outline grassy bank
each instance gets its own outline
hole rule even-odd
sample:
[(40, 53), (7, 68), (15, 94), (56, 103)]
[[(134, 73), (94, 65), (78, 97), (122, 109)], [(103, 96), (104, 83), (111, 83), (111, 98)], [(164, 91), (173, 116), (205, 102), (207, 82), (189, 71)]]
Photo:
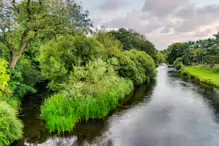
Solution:
[(188, 78), (193, 79), (201, 83), (203, 83), (214, 87), (219, 88), (219, 66), (211, 67), (203, 65), (199, 65), (195, 66), (187, 66), (182, 68), (180, 72), (182, 76), (186, 77), (190, 77)]

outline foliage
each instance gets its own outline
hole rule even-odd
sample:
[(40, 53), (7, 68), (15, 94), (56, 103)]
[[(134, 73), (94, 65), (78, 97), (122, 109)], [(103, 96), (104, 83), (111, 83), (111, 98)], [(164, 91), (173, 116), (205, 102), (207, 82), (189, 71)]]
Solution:
[(127, 50), (136, 49), (140, 51), (143, 51), (150, 55), (155, 61), (156, 63), (157, 61), (157, 52), (153, 43), (148, 40), (147, 39), (144, 35), (137, 33), (135, 30), (131, 29), (127, 30), (123, 28), (121, 28), (117, 31), (114, 31), (108, 32), (112, 35), (118, 40), (120, 41), (122, 45), (124, 50)]
[(9, 72), (7, 68), (8, 64), (5, 60), (1, 59), (0, 60), (0, 98), (5, 97), (8, 95), (6, 94), (10, 92), (8, 88), (8, 83), (10, 79)]
[(159, 64), (164, 63), (165, 63), (166, 59), (165, 54), (161, 52), (159, 52), (158, 55), (158, 62)]
[[(0, 59), (0, 101), (4, 101), (8, 103), (10, 105), (16, 109), (18, 108), (18, 104), (21, 102), (17, 99), (20, 97), (16, 96), (16, 91), (15, 93), (13, 88), (11, 88), (12, 82), (13, 77), (11, 80), (10, 74), (14, 71), (9, 71), (8, 69), (8, 65), (7, 61), (6, 61), (2, 59)], [(15, 87), (21, 87), (19, 86), (21, 85), (17, 86)]]
[[(26, 84), (24, 78), (25, 73), (23, 69), (24, 68), (19, 68), (19, 64), (16, 68), (17, 69), (12, 69), (10, 70), (10, 74), (11, 80), (9, 82), (9, 89), (13, 92), (10, 98), (16, 98), (21, 99), (23, 98), (25, 94), (30, 93), (35, 93), (36, 91), (33, 86)], [(31, 72), (26, 72), (27, 74), (31, 74)], [(22, 65), (21, 67), (23, 67)], [(26, 82), (28, 82), (27, 80)], [(37, 76), (36, 77), (37, 79)]]
[(0, 101), (0, 135), (0, 145), (3, 146), (9, 146), (12, 142), (21, 138), (22, 136), (22, 132), (23, 126), (20, 120), (18, 120), (17, 115), (17, 113), (14, 108), (10, 107), (6, 102)]
[(184, 60), (180, 57), (181, 58), (178, 58), (174, 61), (173, 66), (178, 70), (182, 69), (184, 66), (182, 62)]
[(182, 43), (175, 43), (171, 45), (171, 47), (170, 45), (168, 49), (170, 50), (168, 54), (167, 60), (169, 64), (173, 64), (173, 63), (177, 58), (182, 57), (186, 47), (186, 45)]
[(127, 95), (133, 90), (133, 85), (131, 81), (123, 79), (117, 76), (115, 72), (111, 66), (99, 59), (93, 62), (89, 62), (84, 68), (80, 66), (75, 68), (75, 69), (71, 74), (68, 82), (64, 85), (66, 88), (58, 93), (47, 99), (41, 108), (42, 118), (47, 121), (48, 126), (51, 132), (58, 130), (58, 133), (66, 131), (72, 131), (74, 126), (76, 122), (83, 120), (87, 120), (91, 118), (102, 118), (106, 116), (110, 111), (114, 109), (118, 106), (118, 102)]
[(3, 44), (5, 48), (9, 50), (11, 56), (9, 60), (11, 69), (16, 66), (17, 62), (23, 53), (26, 49), (28, 45), (39, 39), (42, 40), (47, 39), (47, 40), (52, 38), (59, 34), (68, 35), (66, 34), (73, 35), (87, 33), (92, 25), (90, 19), (88, 19), (88, 11), (84, 11), (81, 5), (80, 5), (73, 0), (51, 0), (43, 1), (25, 0), (20, 2), (12, 1), (1, 0), (0, 19), (1, 22), (0, 27), (0, 44)]
[(105, 50), (106, 56), (108, 58), (112, 57), (112, 56), (121, 51), (122, 51), (122, 47), (123, 47), (120, 41), (118, 40), (111, 34), (103, 32), (98, 32), (96, 36), (96, 39), (103, 45)]
[(213, 67), (214, 65), (219, 63), (219, 44), (218, 35), (213, 35), (217, 38), (205, 39), (207, 40), (201, 40), (194, 42), (177, 43), (170, 45), (166, 51), (167, 53), (167, 60), (169, 64), (172, 64), (177, 58), (182, 57), (183, 59), (183, 64), (187, 65), (198, 64), (207, 64), (212, 66)]
[(135, 85), (139, 85), (154, 78), (155, 74), (156, 76), (155, 68), (155, 64), (153, 60), (149, 55), (144, 52), (135, 50), (129, 50), (131, 51), (119, 52), (113, 56), (115, 57), (110, 58), (108, 61), (111, 65), (113, 65), (115, 70), (119, 72), (117, 73), (122, 77), (132, 80)]
[(58, 89), (61, 87), (57, 84), (59, 84), (66, 81), (70, 72), (74, 70), (74, 66), (81, 65), (85, 65), (89, 60), (93, 60), (96, 58), (100, 57), (103, 51), (103, 47), (102, 46), (98, 41), (93, 38), (88, 38), (84, 36), (79, 36), (73, 37), (71, 36), (67, 37), (59, 36), (56, 42), (56, 40), (52, 40), (45, 45), (41, 47), (40, 51), (40, 55), (39, 59), (41, 71), (42, 71), (42, 75), (45, 79), (49, 79), (51, 81), (50, 84), (51, 89)]

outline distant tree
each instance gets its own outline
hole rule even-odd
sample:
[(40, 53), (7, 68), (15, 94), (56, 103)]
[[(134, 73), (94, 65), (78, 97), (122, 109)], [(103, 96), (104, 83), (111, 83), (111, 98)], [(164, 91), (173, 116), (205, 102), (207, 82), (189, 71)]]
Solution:
[(178, 58), (183, 56), (184, 55), (184, 51), (187, 49), (188, 45), (183, 43), (175, 43), (173, 44), (168, 47), (169, 51), (167, 59), (168, 63), (173, 64), (174, 61)]
[(146, 52), (149, 55), (156, 61), (157, 61), (157, 52), (155, 47), (153, 43), (148, 40), (147, 40), (146, 36), (136, 32), (135, 30), (131, 29), (128, 30), (124, 28), (120, 28), (118, 31), (114, 31), (108, 32), (118, 40), (120, 41), (123, 47), (123, 50), (128, 50), (137, 49), (137, 50)]

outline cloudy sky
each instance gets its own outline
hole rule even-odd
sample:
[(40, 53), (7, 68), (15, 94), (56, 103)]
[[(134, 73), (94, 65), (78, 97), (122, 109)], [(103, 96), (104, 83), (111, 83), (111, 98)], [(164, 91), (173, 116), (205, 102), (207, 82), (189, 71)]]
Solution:
[(103, 25), (108, 28), (118, 28), (122, 27), (129, 28), (133, 28), (137, 31), (141, 33), (146, 35), (149, 40), (153, 41), (156, 46), (158, 50), (162, 50), (170, 44), (174, 42), (191, 40), (195, 40), (209, 37), (213, 34), (219, 31), (219, 0), (77, 0), (79, 3), (80, 1), (84, 8), (90, 11), (90, 17), (93, 21), (95, 26)]

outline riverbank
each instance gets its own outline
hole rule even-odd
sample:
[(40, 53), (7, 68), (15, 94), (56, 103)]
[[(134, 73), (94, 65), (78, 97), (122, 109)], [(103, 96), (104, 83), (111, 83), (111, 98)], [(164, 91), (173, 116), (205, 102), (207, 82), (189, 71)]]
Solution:
[(219, 88), (219, 68), (218, 66), (212, 67), (207, 66), (203, 65), (198, 65), (196, 66), (185, 66), (180, 69), (180, 74), (184, 77), (191, 79), (203, 84), (210, 85), (208, 86)]

